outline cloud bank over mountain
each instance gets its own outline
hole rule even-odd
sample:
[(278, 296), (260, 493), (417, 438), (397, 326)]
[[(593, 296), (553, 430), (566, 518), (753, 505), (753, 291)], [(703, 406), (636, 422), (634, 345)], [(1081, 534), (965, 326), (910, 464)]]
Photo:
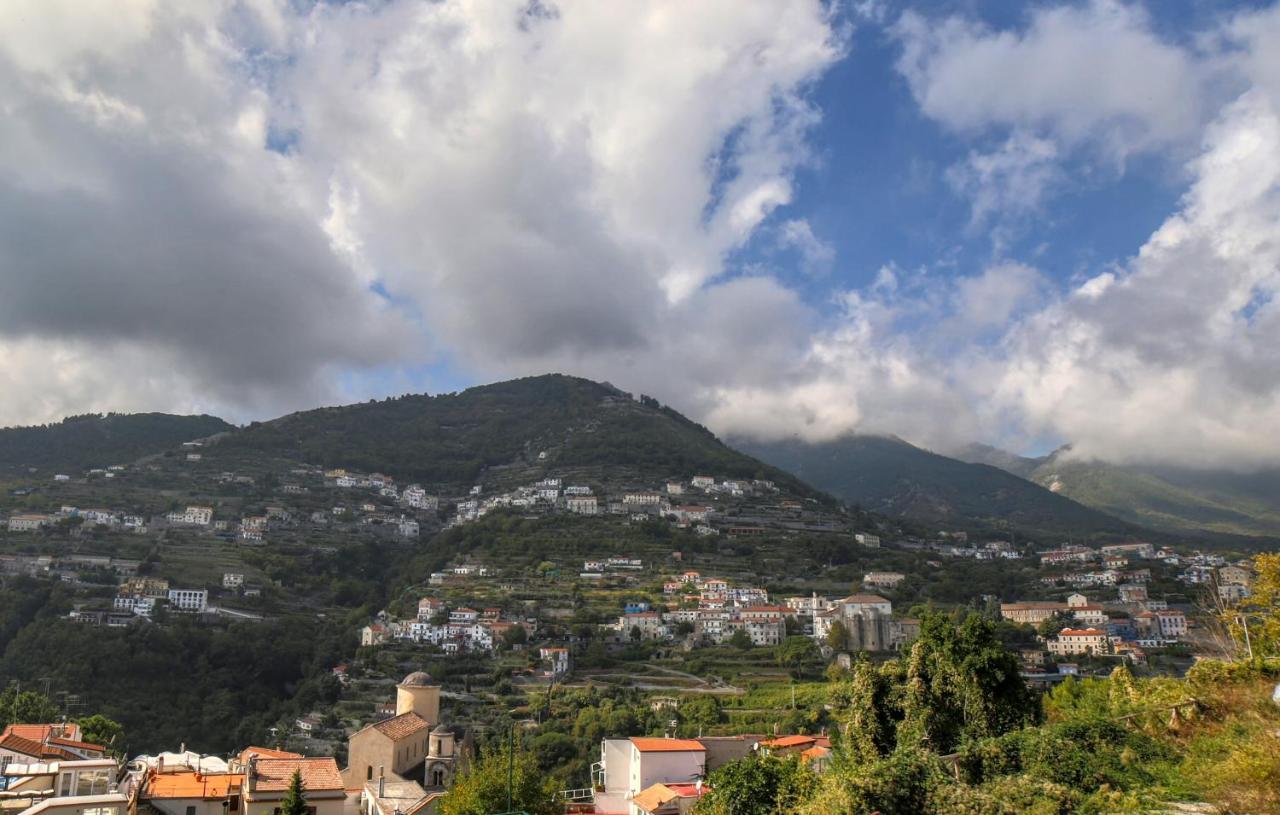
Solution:
[[(1139, 6), (1109, 2), (1036, 8), (1007, 26), (881, 7), (851, 15), (814, 0), (643, 4), (630, 16), (593, 2), (289, 3), (266, 0), (193, 4), (26, 0), (0, 8), (0, 241), (0, 423), (37, 422), (88, 409), (208, 410), (243, 419), (316, 403), (432, 386), (431, 366), (446, 365), (474, 381), (558, 369), (653, 394), (725, 432), (824, 439), (849, 431), (891, 432), (941, 450), (977, 439), (1018, 447), (1036, 440), (1071, 440), (1080, 456), (1245, 468), (1280, 463), (1280, 219), (1280, 60), (1269, 45), (1280, 32), (1280, 11), (1225, 12), (1174, 39)], [(842, 158), (813, 149), (825, 113), (814, 90), (848, 56), (861, 26), (892, 44), (897, 79), (920, 118), (964, 148), (944, 173), (948, 189), (972, 208), (967, 230), (991, 236), (985, 263), (902, 267), (889, 258), (870, 282), (848, 273), (831, 241), (793, 209), (806, 193), (798, 179)], [(1010, 247), (1070, 195), (1082, 167), (1095, 178), (1120, 178), (1137, 161), (1158, 161), (1183, 191), (1176, 207), (1132, 252), (1059, 279)]]

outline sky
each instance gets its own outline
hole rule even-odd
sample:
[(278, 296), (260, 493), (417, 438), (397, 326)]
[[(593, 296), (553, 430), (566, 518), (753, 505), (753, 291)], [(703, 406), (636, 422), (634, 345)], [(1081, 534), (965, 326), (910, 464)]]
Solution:
[(847, 433), (891, 433), (944, 453), (977, 441), (1032, 455), (1069, 442), (1075, 455), (1115, 462), (1247, 469), (1280, 466), (1280, 55), (1280, 6), (1257, 2), (894, 2), (890, 0), (630, 0), (382, 0), (344, 3), (301, 0), (7, 0), (0, 20), (0, 425), (39, 423), (90, 411), (210, 412), (240, 423), (309, 407), (415, 392), (445, 392), (516, 376), (564, 371), (654, 396), (724, 434), (823, 441)]

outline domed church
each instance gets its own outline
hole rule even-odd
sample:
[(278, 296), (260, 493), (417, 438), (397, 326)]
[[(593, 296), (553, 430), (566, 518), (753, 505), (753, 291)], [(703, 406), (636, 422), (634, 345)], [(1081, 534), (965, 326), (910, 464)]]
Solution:
[(349, 789), (363, 786), (371, 797), (378, 797), (378, 790), (392, 784), (399, 790), (404, 790), (404, 781), (419, 784), (426, 793), (443, 791), (451, 783), (455, 770), (455, 741), (453, 733), (440, 722), (440, 687), (424, 671), (409, 673), (396, 687), (396, 716), (368, 725), (350, 736), (348, 746), (348, 766), (343, 772), (343, 781)]

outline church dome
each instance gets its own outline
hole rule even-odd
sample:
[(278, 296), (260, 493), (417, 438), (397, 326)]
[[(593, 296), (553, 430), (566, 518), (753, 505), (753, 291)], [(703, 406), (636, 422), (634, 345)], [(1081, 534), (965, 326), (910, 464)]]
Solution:
[(407, 675), (400, 684), (401, 686), (412, 687), (422, 687), (429, 686), (433, 684), (432, 678), (426, 672), (420, 671), (416, 671)]

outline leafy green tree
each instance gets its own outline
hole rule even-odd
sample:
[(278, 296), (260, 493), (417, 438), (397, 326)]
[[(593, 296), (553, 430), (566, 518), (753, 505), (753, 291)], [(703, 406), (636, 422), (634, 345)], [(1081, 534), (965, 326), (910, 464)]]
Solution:
[(818, 660), (817, 647), (811, 638), (803, 636), (789, 636), (781, 643), (775, 647), (775, 660), (780, 666), (790, 669), (793, 674), (798, 674), (805, 665)]
[(703, 694), (686, 698), (679, 705), (677, 712), (683, 734), (692, 736), (709, 729), (721, 722), (722, 712), (719, 701), (712, 696)]
[(815, 785), (816, 776), (794, 756), (785, 758), (755, 755), (742, 760), (731, 762), (713, 772), (709, 779), (710, 790), (698, 801), (693, 811), (694, 815), (787, 815), (794, 812), (797, 804), (810, 794)]
[(826, 645), (836, 651), (840, 651), (848, 647), (849, 637), (849, 632), (847, 627), (841, 620), (836, 620), (831, 625), (826, 635), (825, 640)]
[(510, 810), (524, 811), (534, 815), (554, 815), (560, 811), (554, 800), (554, 782), (540, 770), (532, 755), (518, 752), (510, 769), (510, 793), (508, 787), (510, 752), (505, 749), (484, 751), (468, 770), (457, 778), (445, 796), (440, 811), (441, 815), (489, 815)]
[(1253, 657), (1280, 656), (1280, 553), (1258, 554), (1254, 559), (1254, 579), (1250, 587), (1250, 596), (1224, 612), (1223, 617), (1242, 653), (1252, 653)]
[(996, 735), (1039, 721), (1041, 714), (1038, 698), (1021, 679), (1017, 658), (1001, 645), (993, 622), (972, 613), (957, 626), (941, 614), (930, 614), (921, 621), (921, 635), (913, 645), (906, 667), (906, 685), (903, 698), (903, 719), (898, 729), (898, 745), (924, 747), (940, 753), (949, 752), (964, 739)]
[(308, 811), (300, 770), (295, 770), (290, 780), (289, 786), (285, 796), (281, 803), (280, 815), (307, 815)]
[(83, 739), (87, 742), (108, 747), (114, 753), (123, 748), (123, 728), (121, 724), (101, 714), (95, 714), (79, 719), (77, 723), (81, 729)]
[(18, 691), (15, 687), (11, 686), (0, 692), (0, 727), (15, 723), (45, 723), (58, 721), (62, 714), (54, 703), (42, 694), (34, 691)]
[(728, 641), (730, 645), (741, 650), (747, 650), (751, 648), (753, 644), (749, 634), (743, 629), (739, 628), (733, 632)]

